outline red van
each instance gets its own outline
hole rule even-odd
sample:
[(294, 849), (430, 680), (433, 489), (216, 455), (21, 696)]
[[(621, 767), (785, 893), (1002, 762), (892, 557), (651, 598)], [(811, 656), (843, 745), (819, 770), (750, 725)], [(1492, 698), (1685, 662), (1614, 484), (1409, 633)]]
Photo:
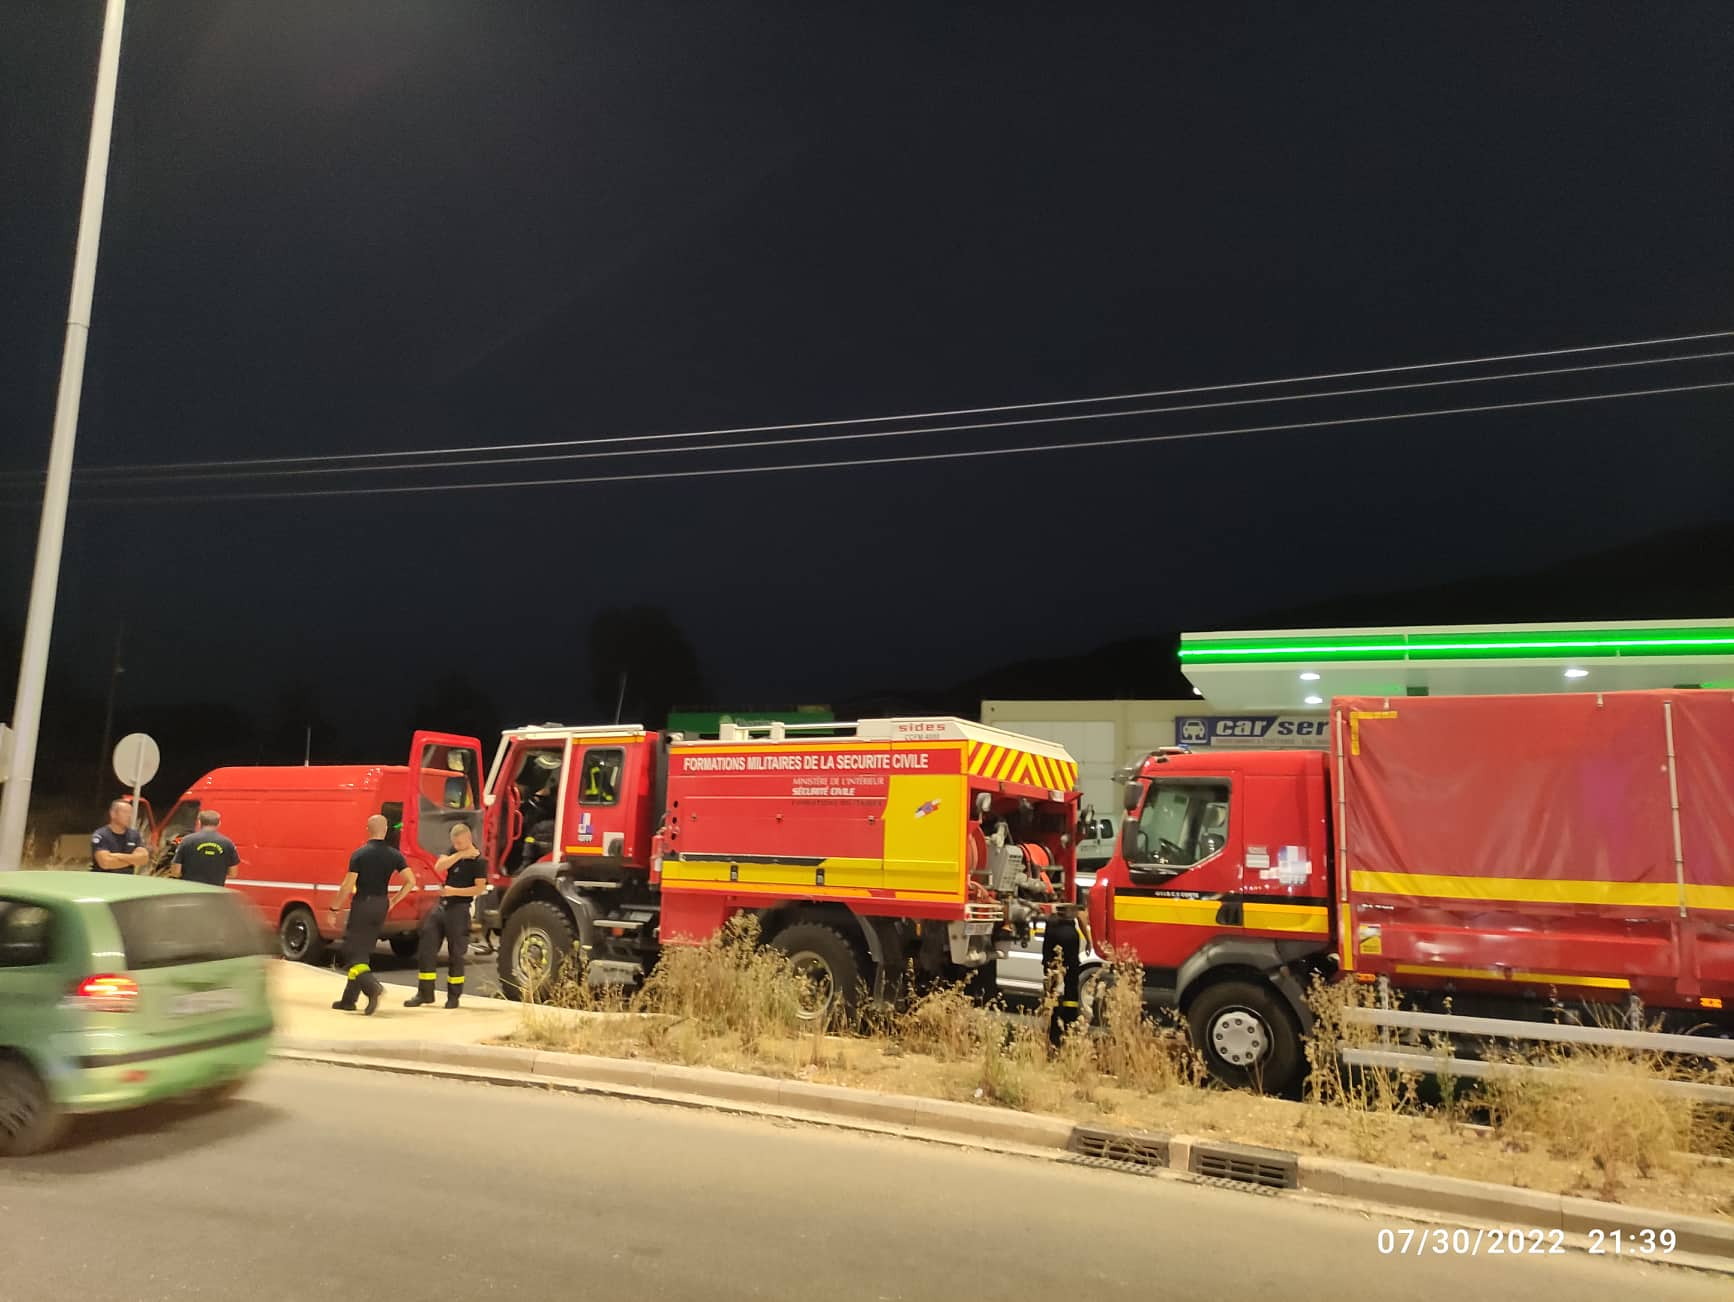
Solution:
[(343, 916), (327, 912), (347, 871), (350, 854), (365, 841), (367, 817), (383, 813), (390, 827), (387, 839), (400, 848), (420, 879), (421, 890), (388, 916), (387, 935), (393, 951), (404, 957), (414, 953), (419, 922), (438, 897), (431, 870), (434, 859), (450, 849), (452, 825), (465, 822), (480, 840), (482, 827), (480, 743), (474, 739), (417, 731), (407, 765), (234, 766), (213, 771), (194, 783), (162, 820), (152, 871), (165, 872), (175, 845), (193, 829), (200, 809), (216, 809), (221, 816), (220, 830), (234, 841), (241, 859), (228, 885), (246, 898), (277, 933), (284, 958), (318, 963), (342, 933)]

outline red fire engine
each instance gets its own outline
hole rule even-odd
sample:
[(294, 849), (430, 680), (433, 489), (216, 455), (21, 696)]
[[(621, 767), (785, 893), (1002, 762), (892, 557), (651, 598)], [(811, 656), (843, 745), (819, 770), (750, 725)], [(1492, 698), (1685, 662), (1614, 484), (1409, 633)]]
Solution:
[[(795, 725), (726, 725), (717, 740), (694, 740), (636, 727), (527, 727), (504, 734), (486, 784), (484, 844), (495, 888), (479, 910), (483, 925), (501, 932), (499, 967), (503, 986), (513, 997), (540, 986), (569, 953), (579, 955), (592, 983), (633, 983), (649, 970), (663, 944), (704, 941), (737, 914), (757, 917), (763, 940), (788, 952), (817, 988), (848, 1000), (913, 966), (927, 973), (985, 972), (1036, 920), (1071, 910), (1078, 801), (1075, 764), (1062, 747), (950, 717)], [(424, 768), (467, 771), (460, 738), (423, 758)]]
[(1653, 1009), (1672, 1030), (1734, 1029), (1723, 1002), (1734, 998), (1734, 693), (1671, 691), (1507, 697), (1339, 699), (1332, 704), (1332, 752), (1186, 752), (1182, 747), (1150, 754), (1129, 777), (1121, 841), (1088, 900), (1094, 938), (1143, 963), (1148, 1001), (1182, 1008), (1199, 1049), (1220, 1079), (1282, 1091), (1303, 1074), (1308, 985), (1316, 975), (1385, 983), (1415, 1007), (1547, 1019), (1582, 1016), (1588, 1003), (1626, 1003), (1629, 1015)]

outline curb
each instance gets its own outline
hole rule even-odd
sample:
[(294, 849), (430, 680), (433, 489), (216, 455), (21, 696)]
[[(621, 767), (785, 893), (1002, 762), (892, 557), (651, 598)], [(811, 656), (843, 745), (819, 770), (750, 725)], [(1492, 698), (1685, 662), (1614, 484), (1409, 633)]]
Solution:
[(968, 1144), (1172, 1176), (1270, 1193), (1294, 1191), (1424, 1219), (1446, 1217), (1505, 1230), (1538, 1230), (1580, 1239), (1599, 1231), (1610, 1258), (1616, 1230), (1628, 1241), (1644, 1231), (1673, 1230), (1678, 1245), (1672, 1255), (1645, 1259), (1734, 1273), (1734, 1223), (1463, 1179), (1228, 1143), (1198, 1136), (1112, 1131), (997, 1108), (634, 1059), (620, 1059), (498, 1046), (448, 1044), (428, 1041), (363, 1041), (278, 1038), (273, 1052), (279, 1057), (416, 1073), (448, 1075), (506, 1085), (538, 1085), (575, 1092), (775, 1116), (895, 1133), (911, 1130)]

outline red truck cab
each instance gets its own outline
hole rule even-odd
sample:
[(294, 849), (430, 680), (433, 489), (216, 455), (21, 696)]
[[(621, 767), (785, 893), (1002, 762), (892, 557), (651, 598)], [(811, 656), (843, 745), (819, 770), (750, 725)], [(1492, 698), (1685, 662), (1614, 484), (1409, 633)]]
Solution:
[(1333, 947), (1328, 825), (1327, 756), (1317, 752), (1235, 752), (1192, 754), (1176, 749), (1152, 753), (1125, 787), (1126, 816), (1114, 857), (1098, 875), (1088, 901), (1092, 933), (1117, 953), (1131, 951), (1145, 968), (1146, 998), (1197, 1014), (1194, 1037), (1215, 1047), (1204, 1051), (1219, 1075), (1242, 1082), (1258, 1067), (1268, 1087), (1282, 1088), (1302, 1070), (1298, 1036), (1307, 1021), (1306, 985), (1313, 973), (1330, 967)]

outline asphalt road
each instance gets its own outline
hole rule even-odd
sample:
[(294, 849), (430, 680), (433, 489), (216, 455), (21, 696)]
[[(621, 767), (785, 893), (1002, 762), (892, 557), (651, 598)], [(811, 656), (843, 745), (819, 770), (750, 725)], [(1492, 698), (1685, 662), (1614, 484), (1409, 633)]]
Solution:
[(1584, 1256), (1478, 1259), (1380, 1255), (1377, 1219), (1284, 1199), (908, 1141), (640, 1104), (284, 1062), (267, 1068), (236, 1102), (210, 1110), (173, 1106), (86, 1124), (62, 1152), (0, 1165), (0, 1298), (48, 1302), (152, 1302), (156, 1299), (431, 1299), (600, 1297), (614, 1299), (957, 1302), (962, 1297), (1109, 1299), (1360, 1299), (1413, 1302), (1564, 1296), (1575, 1302), (1726, 1299), (1728, 1279)]

